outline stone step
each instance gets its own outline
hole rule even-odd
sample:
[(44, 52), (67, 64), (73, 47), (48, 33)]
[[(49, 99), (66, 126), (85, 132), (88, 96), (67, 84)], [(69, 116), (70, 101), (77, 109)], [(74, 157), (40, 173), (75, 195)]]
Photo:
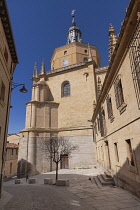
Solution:
[(101, 185), (105, 186), (109, 185), (113, 185), (114, 184), (113, 180), (111, 181), (107, 181), (107, 182), (103, 179), (102, 175), (97, 175), (98, 178), (101, 183)]
[(106, 183), (107, 182), (113, 181), (113, 178), (112, 177), (110, 178), (105, 175), (106, 174), (101, 174), (101, 175)]
[(104, 173), (108, 178), (112, 178), (111, 173), (109, 171), (105, 171)]
[(102, 187), (102, 185), (97, 176), (93, 177), (93, 178), (95, 182), (98, 187)]

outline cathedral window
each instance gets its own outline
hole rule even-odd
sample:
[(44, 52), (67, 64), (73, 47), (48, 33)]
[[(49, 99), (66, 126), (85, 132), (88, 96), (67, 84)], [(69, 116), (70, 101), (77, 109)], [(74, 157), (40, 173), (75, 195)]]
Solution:
[(114, 84), (115, 94), (116, 102), (117, 110), (124, 102), (124, 100), (123, 91), (121, 79), (118, 77), (120, 76), (118, 76)]
[(138, 104), (138, 108), (140, 109), (140, 20), (137, 26), (136, 31), (133, 36), (129, 47), (130, 47), (130, 49), (129, 53), (131, 69), (132, 75), (135, 91)]
[(85, 50), (85, 53), (87, 53), (87, 50)]
[(64, 51), (64, 55), (68, 54), (67, 53), (67, 51)]
[(70, 83), (67, 81), (65, 81), (62, 85), (62, 97), (70, 96)]
[(106, 101), (107, 106), (108, 118), (112, 120), (113, 118), (113, 112), (112, 105), (111, 96), (108, 95)]

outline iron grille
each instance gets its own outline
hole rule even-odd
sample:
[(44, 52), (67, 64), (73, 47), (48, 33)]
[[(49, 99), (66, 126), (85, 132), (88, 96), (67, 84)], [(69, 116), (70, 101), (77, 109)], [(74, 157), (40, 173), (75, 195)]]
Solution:
[(135, 32), (133, 36), (129, 47), (130, 47), (129, 55), (131, 68), (132, 75), (134, 86), (135, 91), (138, 105), (139, 110), (140, 108), (140, 21), (139, 21)]
[(124, 100), (123, 91), (121, 79), (119, 78), (119, 74), (114, 84), (115, 94), (116, 102), (117, 110), (124, 102)]
[(112, 104), (111, 98), (108, 94), (106, 101), (107, 106), (108, 116), (109, 119), (113, 117), (113, 113)]
[(106, 135), (106, 124), (105, 117), (105, 113), (103, 109), (100, 109), (99, 111), (99, 115), (100, 129), (101, 135), (102, 137)]

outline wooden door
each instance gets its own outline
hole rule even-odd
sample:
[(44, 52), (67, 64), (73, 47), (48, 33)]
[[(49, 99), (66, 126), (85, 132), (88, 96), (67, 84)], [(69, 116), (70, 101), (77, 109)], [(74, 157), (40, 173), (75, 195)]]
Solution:
[(61, 169), (68, 169), (69, 167), (68, 159), (68, 155), (62, 155), (61, 158), (61, 164), (60, 165)]

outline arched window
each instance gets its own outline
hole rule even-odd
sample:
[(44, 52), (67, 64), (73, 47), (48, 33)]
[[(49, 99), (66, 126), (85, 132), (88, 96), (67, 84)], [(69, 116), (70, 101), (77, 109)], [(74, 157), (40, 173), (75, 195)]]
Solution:
[(63, 82), (62, 87), (62, 97), (70, 96), (70, 83), (68, 81), (64, 81), (66, 82)]

